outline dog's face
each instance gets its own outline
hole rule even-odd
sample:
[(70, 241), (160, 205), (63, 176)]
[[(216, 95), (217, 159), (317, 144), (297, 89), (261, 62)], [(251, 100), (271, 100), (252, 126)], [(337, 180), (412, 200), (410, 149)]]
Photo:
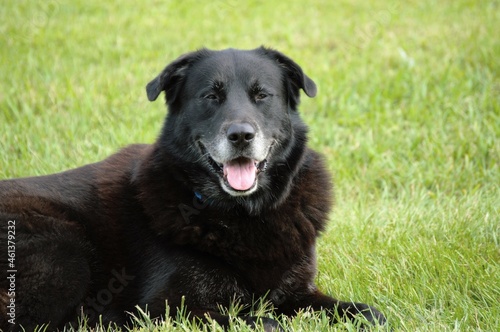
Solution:
[(302, 126), (295, 109), (299, 100), (299, 89), (303, 89), (309, 96), (315, 96), (316, 90), (314, 82), (304, 75), (300, 67), (291, 60), (278, 52), (264, 48), (248, 51), (233, 50), (215, 51), (202, 50), (182, 56), (167, 67), (158, 77), (148, 84), (147, 91), (150, 100), (155, 100), (161, 91), (165, 91), (169, 109), (169, 113), (162, 137), (166, 147), (179, 159), (203, 169), (202, 174), (190, 175), (198, 180), (202, 177), (211, 184), (212, 196), (215, 186), (231, 196), (250, 196), (264, 186), (272, 187), (270, 177), (265, 171), (277, 163), (286, 163), (296, 129)]

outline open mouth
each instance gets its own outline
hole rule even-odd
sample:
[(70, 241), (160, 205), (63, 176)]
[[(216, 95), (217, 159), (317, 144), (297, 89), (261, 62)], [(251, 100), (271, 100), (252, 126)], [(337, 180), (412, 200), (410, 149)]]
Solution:
[(257, 181), (257, 176), (260, 172), (264, 172), (267, 167), (267, 160), (259, 161), (244, 157), (237, 158), (224, 163), (219, 163), (215, 161), (209, 156), (209, 162), (213, 170), (223, 178), (225, 184), (235, 191), (247, 191), (253, 188)]
[(267, 159), (260, 161), (245, 157), (240, 157), (221, 163), (215, 161), (210, 155), (204, 146), (200, 142), (200, 147), (204, 155), (208, 158), (208, 162), (213, 172), (220, 176), (225, 186), (234, 191), (243, 193), (251, 190), (256, 186), (258, 174), (265, 171), (268, 164)]

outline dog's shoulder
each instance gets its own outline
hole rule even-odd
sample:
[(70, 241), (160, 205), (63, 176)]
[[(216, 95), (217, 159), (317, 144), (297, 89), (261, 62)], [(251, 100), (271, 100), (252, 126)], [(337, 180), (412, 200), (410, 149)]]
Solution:
[(106, 201), (111, 201), (119, 199), (132, 194), (133, 184), (144, 163), (147, 163), (152, 151), (152, 145), (146, 144), (134, 144), (125, 147), (96, 165), (95, 178), (95, 185), (99, 192), (99, 196)]
[(133, 144), (125, 147), (121, 149), (121, 150), (105, 159), (99, 166), (101, 173), (134, 173), (147, 158), (147, 156), (151, 153), (152, 149), (152, 145), (148, 144)]

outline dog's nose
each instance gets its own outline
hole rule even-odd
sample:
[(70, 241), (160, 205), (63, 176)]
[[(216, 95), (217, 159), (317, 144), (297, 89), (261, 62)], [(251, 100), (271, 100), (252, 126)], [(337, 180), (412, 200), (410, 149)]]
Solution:
[(232, 123), (227, 130), (227, 138), (233, 145), (237, 146), (241, 146), (250, 143), (254, 138), (256, 133), (254, 128), (251, 124), (247, 123)]

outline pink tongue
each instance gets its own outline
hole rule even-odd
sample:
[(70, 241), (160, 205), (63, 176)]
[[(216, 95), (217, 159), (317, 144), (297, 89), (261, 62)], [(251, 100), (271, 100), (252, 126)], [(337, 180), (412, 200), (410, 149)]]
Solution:
[(228, 162), (223, 165), (224, 173), (227, 177), (227, 181), (232, 188), (236, 190), (246, 190), (250, 189), (253, 185), (255, 181), (256, 175), (256, 167), (253, 160), (246, 158), (239, 158)]

